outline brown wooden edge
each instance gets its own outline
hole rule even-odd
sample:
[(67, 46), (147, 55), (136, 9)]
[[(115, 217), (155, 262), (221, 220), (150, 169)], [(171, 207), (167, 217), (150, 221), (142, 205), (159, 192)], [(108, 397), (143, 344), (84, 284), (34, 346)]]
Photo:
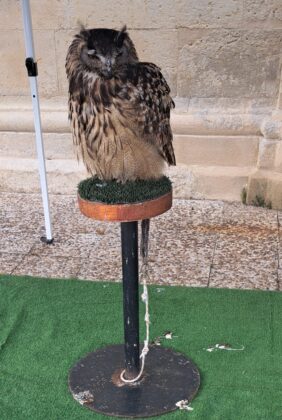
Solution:
[(169, 192), (155, 199), (138, 203), (122, 204), (107, 204), (100, 202), (96, 202), (83, 199), (78, 195), (78, 202), (81, 213), (88, 217), (96, 220), (118, 222), (126, 222), (142, 220), (154, 217), (166, 212), (172, 207), (172, 191)]

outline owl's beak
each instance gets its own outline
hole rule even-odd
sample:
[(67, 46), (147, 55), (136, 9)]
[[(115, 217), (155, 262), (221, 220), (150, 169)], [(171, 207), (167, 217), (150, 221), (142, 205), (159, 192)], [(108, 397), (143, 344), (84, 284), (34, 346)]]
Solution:
[(112, 63), (111, 59), (107, 58), (109, 59), (106, 59), (104, 71), (103, 72), (105, 77), (107, 78), (111, 78), (113, 74), (112, 73)]
[(108, 78), (111, 78), (112, 76), (112, 68), (111, 67), (107, 67), (105, 72), (106, 74), (104, 75)]
[(109, 79), (113, 76), (112, 69), (113, 68), (104, 67), (101, 72), (103, 77), (107, 79)]

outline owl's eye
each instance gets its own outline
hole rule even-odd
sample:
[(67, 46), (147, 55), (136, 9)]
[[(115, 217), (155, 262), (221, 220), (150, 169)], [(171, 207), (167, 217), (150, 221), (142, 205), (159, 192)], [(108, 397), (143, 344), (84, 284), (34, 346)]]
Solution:
[(94, 49), (89, 49), (87, 52), (88, 56), (90, 57), (94, 57), (96, 54), (96, 50)]

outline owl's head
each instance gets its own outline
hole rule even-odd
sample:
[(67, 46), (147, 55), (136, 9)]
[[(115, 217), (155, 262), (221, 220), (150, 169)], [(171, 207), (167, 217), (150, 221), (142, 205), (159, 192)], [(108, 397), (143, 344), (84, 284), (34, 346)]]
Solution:
[(81, 60), (88, 70), (94, 72), (99, 76), (108, 79), (115, 76), (118, 76), (120, 71), (126, 66), (137, 62), (138, 60), (137, 54), (133, 43), (126, 31), (126, 25), (119, 31), (108, 29), (94, 29), (88, 30), (82, 29), (78, 36), (85, 41), (81, 49), (80, 56)]

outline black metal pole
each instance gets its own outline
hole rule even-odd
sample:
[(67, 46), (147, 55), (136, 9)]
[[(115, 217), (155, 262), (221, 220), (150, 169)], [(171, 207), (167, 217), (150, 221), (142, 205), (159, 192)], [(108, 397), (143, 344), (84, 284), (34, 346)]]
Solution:
[(122, 262), (123, 282), (124, 321), (125, 354), (125, 372), (124, 377), (127, 379), (133, 379), (139, 372), (139, 308), (138, 285), (138, 222), (122, 222), (121, 225)]

